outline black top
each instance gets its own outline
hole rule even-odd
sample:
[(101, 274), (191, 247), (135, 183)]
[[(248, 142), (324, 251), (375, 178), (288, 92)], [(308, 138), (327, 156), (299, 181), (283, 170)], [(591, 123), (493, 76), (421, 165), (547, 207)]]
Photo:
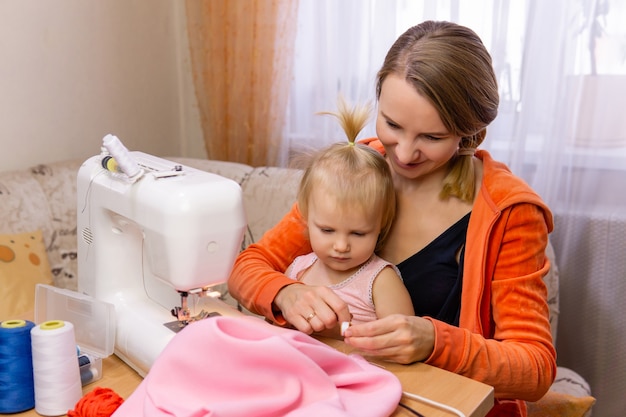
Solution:
[[(460, 312), (465, 243), (470, 214), (470, 212), (449, 228), (421, 250), (397, 265), (401, 273), (405, 284), (411, 296), (416, 316), (427, 316), (458, 326)], [(458, 252), (460, 260), (457, 264), (457, 254)]]

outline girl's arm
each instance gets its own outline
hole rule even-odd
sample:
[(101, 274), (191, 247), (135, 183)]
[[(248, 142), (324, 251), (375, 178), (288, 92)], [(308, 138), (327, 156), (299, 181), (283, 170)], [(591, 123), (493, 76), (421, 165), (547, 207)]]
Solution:
[(372, 290), (372, 296), (375, 306), (376, 314), (379, 319), (392, 314), (401, 314), (409, 316), (415, 316), (414, 308), (409, 294), (402, 280), (392, 267), (386, 267), (379, 273), (374, 282)]

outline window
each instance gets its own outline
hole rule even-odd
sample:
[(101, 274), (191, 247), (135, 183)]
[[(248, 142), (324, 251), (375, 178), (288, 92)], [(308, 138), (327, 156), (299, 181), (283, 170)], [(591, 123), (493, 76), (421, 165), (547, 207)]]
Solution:
[[(626, 119), (620, 115), (622, 97), (626, 97), (626, 25), (626, 2), (612, 0), (544, 1), (528, 0), (435, 1), (399, 0), (301, 0), (294, 72), (285, 143), (291, 149), (317, 147), (343, 139), (343, 133), (333, 118), (316, 115), (320, 111), (334, 110), (340, 92), (351, 102), (375, 101), (375, 77), (388, 49), (398, 36), (409, 27), (423, 20), (452, 20), (470, 27), (480, 35), (492, 56), (499, 84), (501, 99), (499, 115), (489, 128), (489, 136), (484, 146), (508, 164), (533, 162), (542, 151), (567, 152), (572, 161), (585, 165), (604, 167), (623, 167), (626, 156)], [(375, 136), (373, 117), (362, 136)], [(527, 152), (522, 162), (518, 154)]]

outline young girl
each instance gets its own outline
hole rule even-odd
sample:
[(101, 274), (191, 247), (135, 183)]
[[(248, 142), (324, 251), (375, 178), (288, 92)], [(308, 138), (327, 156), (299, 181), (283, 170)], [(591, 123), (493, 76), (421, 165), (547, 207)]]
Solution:
[[(336, 292), (347, 304), (354, 324), (371, 321), (395, 313), (413, 315), (414, 311), (410, 297), (396, 266), (378, 257), (374, 252), (381, 248), (390, 229), (396, 210), (395, 192), (389, 166), (380, 153), (367, 146), (355, 143), (356, 137), (367, 121), (368, 107), (357, 107), (349, 110), (344, 102), (340, 100), (338, 113), (327, 113), (337, 117), (348, 138), (348, 142), (333, 144), (313, 155), (301, 180), (297, 201), (303, 220), (306, 224), (306, 232), (313, 252), (296, 258), (286, 271), (286, 275), (293, 279), (306, 284), (327, 286)], [(319, 320), (314, 309), (305, 319), (310, 323)], [(329, 333), (333, 336), (338, 336), (338, 328)]]

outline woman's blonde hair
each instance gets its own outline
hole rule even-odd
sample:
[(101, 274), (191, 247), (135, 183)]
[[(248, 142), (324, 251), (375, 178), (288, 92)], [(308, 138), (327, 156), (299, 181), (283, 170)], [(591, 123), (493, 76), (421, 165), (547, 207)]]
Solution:
[(473, 202), (475, 191), (475, 174), (472, 159), (473, 151), (485, 140), (486, 128), (496, 117), (499, 101), (497, 82), (490, 55), (477, 34), (469, 28), (450, 22), (426, 21), (409, 29), (397, 39), (389, 51), (378, 73), (376, 91), (379, 99), (383, 83), (389, 74), (399, 74), (436, 108), (446, 129), (452, 134), (461, 137), (459, 152), (451, 162), (451, 169), (444, 181), (441, 197), (455, 196), (465, 201)]
[(392, 176), (388, 163), (380, 153), (365, 145), (356, 142), (357, 136), (367, 122), (372, 108), (368, 105), (349, 107), (340, 97), (337, 112), (325, 112), (321, 113), (336, 116), (347, 137), (347, 142), (335, 143), (309, 156), (300, 185), (297, 198), (300, 211), (306, 220), (308, 213), (309, 201), (315, 187), (324, 187), (341, 206), (360, 209), (366, 212), (374, 211), (381, 214), (381, 230), (377, 241), (376, 252), (381, 248), (389, 232), (396, 210), (396, 199)]

